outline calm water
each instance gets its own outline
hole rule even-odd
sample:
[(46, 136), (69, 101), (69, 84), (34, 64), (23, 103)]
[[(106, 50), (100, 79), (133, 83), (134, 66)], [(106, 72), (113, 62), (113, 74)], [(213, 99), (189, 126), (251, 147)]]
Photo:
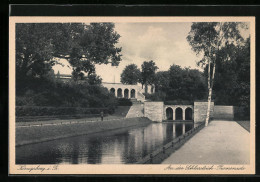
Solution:
[(153, 151), (177, 137), (188, 131), (194, 127), (194, 123), (174, 123), (166, 122), (164, 123), (152, 123), (147, 126), (135, 128), (127, 129), (114, 133), (108, 132), (91, 135), (87, 135), (62, 139), (16, 147), (16, 163), (19, 164), (108, 164), (115, 163), (117, 164), (134, 163), (143, 157), (149, 154)]

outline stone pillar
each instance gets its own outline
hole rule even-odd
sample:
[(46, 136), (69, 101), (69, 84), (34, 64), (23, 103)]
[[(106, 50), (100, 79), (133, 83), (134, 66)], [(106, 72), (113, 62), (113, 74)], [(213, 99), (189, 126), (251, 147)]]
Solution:
[(185, 109), (182, 108), (183, 120), (187, 119), (185, 117)]
[(175, 137), (176, 133), (176, 132), (175, 129), (176, 131), (175, 125), (174, 123), (173, 126), (173, 137)]
[(117, 89), (115, 87), (115, 97), (117, 97)]
[(163, 120), (167, 120), (166, 112), (166, 108), (164, 108), (163, 113)]
[(183, 123), (183, 128), (181, 129), (183, 129), (182, 133), (185, 134), (185, 123)]

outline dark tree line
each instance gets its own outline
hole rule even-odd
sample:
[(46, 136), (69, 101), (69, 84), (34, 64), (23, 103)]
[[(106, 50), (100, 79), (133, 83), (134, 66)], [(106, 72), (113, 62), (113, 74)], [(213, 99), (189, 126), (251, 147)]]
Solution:
[(141, 72), (138, 68), (137, 65), (133, 64), (127, 65), (121, 75), (121, 82), (127, 84), (135, 84), (140, 83), (143, 85), (148, 86), (146, 84), (155, 85), (155, 89), (156, 93), (151, 95), (147, 93), (147, 87), (145, 87), (145, 94), (147, 99), (154, 100), (164, 100), (162, 101), (171, 100), (185, 100), (191, 102), (195, 100), (205, 99), (206, 91), (206, 82), (205, 78), (201, 72), (197, 70), (193, 69), (185, 68), (184, 69), (177, 65), (172, 65), (168, 71), (163, 71), (155, 72), (158, 68), (153, 60), (148, 62), (146, 60), (141, 67)]
[(176, 65), (172, 65), (168, 71), (164, 71), (158, 72), (156, 74), (156, 78), (155, 85), (156, 91), (154, 99), (158, 100), (160, 99), (164, 101), (186, 101), (190, 103), (191, 103), (196, 100), (200, 100), (205, 99), (205, 94), (207, 93), (206, 86), (205, 78), (201, 72), (199, 70), (187, 68), (181, 68), (180, 66)]

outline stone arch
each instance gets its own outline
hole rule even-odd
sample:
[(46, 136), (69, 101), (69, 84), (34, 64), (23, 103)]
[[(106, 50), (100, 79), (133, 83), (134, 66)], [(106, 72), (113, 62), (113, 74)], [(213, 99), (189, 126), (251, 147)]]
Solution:
[(124, 98), (129, 98), (129, 91), (130, 90), (126, 89), (124, 91)]
[(122, 90), (123, 89), (119, 88), (117, 90), (117, 96), (118, 98), (122, 98)]
[(112, 88), (110, 90), (110, 94), (111, 92), (114, 96), (115, 94), (115, 90), (116, 89)]
[(189, 107), (185, 109), (185, 120), (192, 120), (192, 109)]
[(176, 107), (175, 114), (175, 120), (183, 120), (183, 112), (182, 108), (178, 107), (177, 109)]
[(166, 110), (166, 119), (169, 120), (173, 120), (173, 109), (170, 107), (169, 106)]
[(135, 91), (136, 93), (135, 89), (131, 89), (131, 98), (135, 98)]

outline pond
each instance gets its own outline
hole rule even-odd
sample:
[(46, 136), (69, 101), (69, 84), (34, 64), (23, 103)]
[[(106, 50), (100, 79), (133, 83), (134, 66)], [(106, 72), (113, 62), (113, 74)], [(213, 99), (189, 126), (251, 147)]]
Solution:
[(105, 132), (89, 135), (84, 135), (50, 141), (16, 147), (16, 164), (124, 164), (135, 163), (158, 148), (171, 141), (175, 138), (190, 130), (194, 127), (194, 122), (188, 122), (179, 123), (169, 122), (164, 122), (162, 123), (152, 123), (143, 127), (137, 127), (127, 128), (114, 132)]

